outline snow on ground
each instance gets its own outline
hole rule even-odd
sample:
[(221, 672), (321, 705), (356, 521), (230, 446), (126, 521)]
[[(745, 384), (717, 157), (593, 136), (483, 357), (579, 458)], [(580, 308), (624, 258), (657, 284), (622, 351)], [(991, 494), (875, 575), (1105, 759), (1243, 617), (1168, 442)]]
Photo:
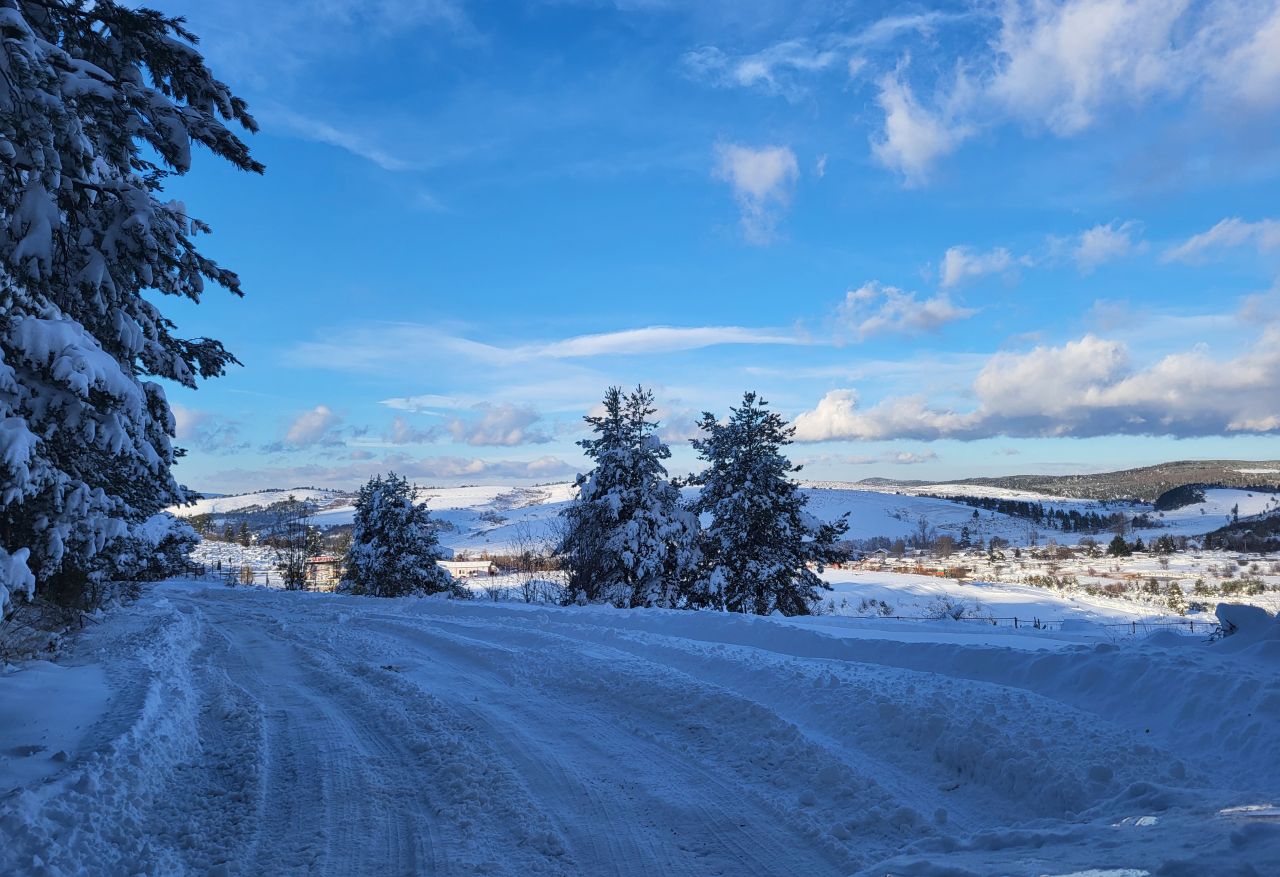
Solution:
[(168, 511), (178, 516), (189, 517), (205, 514), (223, 514), (255, 507), (265, 507), (291, 498), (313, 501), (323, 507), (337, 498), (348, 496), (344, 492), (326, 489), (300, 487), (287, 489), (267, 490), (235, 495), (206, 498), (189, 505), (171, 507)]
[[(959, 539), (965, 527), (974, 541), (1000, 537), (1017, 546), (1052, 538), (1063, 544), (1074, 544), (1087, 536), (1108, 540), (1109, 534), (1059, 532), (1025, 519), (980, 509), (976, 520), (973, 507), (961, 501), (964, 496), (986, 496), (1044, 503), (1045, 508), (1103, 513), (1148, 514), (1159, 526), (1139, 529), (1132, 534), (1149, 541), (1161, 535), (1198, 536), (1228, 524), (1235, 508), (1242, 518), (1280, 511), (1280, 494), (1232, 489), (1208, 489), (1205, 502), (1159, 513), (1149, 505), (1072, 499), (972, 485), (856, 486), (835, 482), (817, 482), (805, 485), (810, 510), (821, 519), (832, 520), (848, 512), (849, 539), (862, 540), (874, 537), (907, 538), (916, 533), (922, 519), (939, 534)], [(446, 529), (441, 533), (441, 543), (458, 553), (507, 553), (526, 543), (545, 544), (554, 541), (562, 509), (577, 490), (570, 482), (536, 487), (480, 486), (446, 488), (418, 486), (419, 495)], [(299, 488), (203, 500), (195, 505), (171, 509), (176, 514), (223, 513), (279, 501), (290, 495), (313, 500), (321, 507), (312, 521), (323, 529), (351, 524), (354, 514), (350, 493)], [(935, 493), (957, 498), (939, 498)]]
[(1205, 501), (1170, 511), (1153, 513), (1165, 527), (1152, 533), (1169, 532), (1174, 535), (1197, 535), (1217, 529), (1231, 522), (1233, 509), (1237, 509), (1240, 519), (1280, 511), (1280, 494), (1261, 491), (1250, 491), (1235, 489), (1208, 489)]
[(58, 771), (76, 754), (89, 729), (100, 721), (110, 698), (104, 668), (98, 664), (62, 665), (40, 659), (0, 672), (0, 792), (41, 779)]
[(973, 608), (975, 617), (1017, 618), (1029, 625), (1034, 619), (1080, 621), (1095, 624), (1127, 623), (1136, 620), (1158, 620), (1166, 615), (1147, 606), (1129, 601), (1064, 592), (1026, 585), (977, 581), (963, 582), (934, 576), (848, 570), (827, 570), (822, 577), (833, 586), (833, 591), (824, 594), (824, 601), (835, 604), (836, 614), (876, 615), (877, 607), (859, 608), (864, 601), (880, 601), (894, 610), (885, 614), (904, 616), (925, 616), (939, 607), (940, 598)]
[[(799, 620), (645, 610), (571, 609), (430, 599), (388, 600), (171, 583), (87, 632), (70, 660), (104, 666), (112, 699), (79, 745), (45, 782), (4, 774), (18, 789), (0, 796), (0, 874), (550, 874), (1061, 875), (1073, 873), (1258, 875), (1280, 873), (1280, 676), (1280, 628), (1272, 621), (1212, 645), (1200, 638), (1161, 635), (1114, 644), (1025, 631), (991, 643), (928, 627), (877, 629), (874, 621), (826, 616)], [(41, 665), (0, 677), (9, 686)]]
[(1158, 526), (1137, 529), (1129, 538), (1141, 536), (1148, 541), (1161, 535), (1199, 536), (1231, 523), (1233, 508), (1244, 518), (1280, 511), (1280, 493), (1223, 488), (1206, 489), (1206, 501), (1159, 513), (1148, 503), (1119, 503), (1067, 498), (975, 485), (938, 485), (857, 488), (827, 484), (808, 488), (811, 511), (827, 520), (849, 511), (850, 539), (864, 539), (872, 536), (907, 537), (913, 534), (921, 517), (942, 534), (957, 535), (962, 527), (969, 526), (973, 539), (1000, 536), (1015, 545), (1027, 545), (1033, 532), (1042, 541), (1051, 537), (1063, 544), (1074, 544), (1086, 536), (1108, 539), (1111, 534), (1063, 533), (1023, 519), (980, 510), (977, 520), (973, 519), (974, 507), (937, 496), (1001, 498), (1041, 503), (1047, 509), (1100, 513), (1106, 515), (1119, 511), (1129, 517), (1145, 513), (1157, 522)]

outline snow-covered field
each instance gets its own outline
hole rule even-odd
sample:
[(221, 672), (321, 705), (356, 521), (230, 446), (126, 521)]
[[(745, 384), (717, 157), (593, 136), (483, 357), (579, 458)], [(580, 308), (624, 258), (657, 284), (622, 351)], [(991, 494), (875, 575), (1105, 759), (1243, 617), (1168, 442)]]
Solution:
[(959, 875), (1172, 874), (1257, 875), (1280, 873), (1280, 629), (1276, 623), (1214, 643), (1170, 634), (1119, 642), (1084, 642), (1071, 633), (984, 630), (962, 623), (881, 629), (873, 622), (832, 616), (793, 620), (700, 613), (574, 609), (422, 599), (383, 600), (172, 583), (89, 630), (56, 674), (40, 663), (0, 676), (0, 703), (9, 707), (36, 675), (48, 697), (22, 702), (22, 724), (6, 721), (0, 790), (0, 874), (652, 874)]
[[(1208, 490), (1205, 501), (1163, 513), (1143, 504), (1105, 504), (1097, 501), (1066, 499), (985, 487), (980, 492), (973, 485), (933, 485), (909, 488), (882, 488), (818, 482), (805, 488), (811, 512), (827, 521), (848, 513), (849, 539), (862, 540), (880, 536), (896, 539), (913, 536), (922, 518), (939, 534), (959, 538), (965, 527), (973, 540), (1000, 537), (1017, 546), (1052, 538), (1063, 544), (1074, 544), (1087, 535), (1107, 541), (1111, 534), (1064, 533), (1024, 519), (982, 509), (975, 520), (973, 507), (958, 500), (925, 494), (975, 495), (1042, 502), (1046, 508), (1101, 513), (1148, 514), (1160, 526), (1135, 530), (1133, 534), (1149, 541), (1161, 535), (1197, 537), (1230, 523), (1233, 508), (1244, 518), (1280, 510), (1280, 494), (1223, 488)], [(505, 553), (524, 543), (546, 544), (554, 539), (561, 509), (575, 495), (572, 483), (528, 488), (493, 486), (450, 488), (420, 488), (420, 496), (445, 527), (440, 542), (459, 553)], [(350, 524), (354, 514), (349, 495), (298, 488), (211, 499), (170, 510), (180, 515), (215, 514), (268, 505), (292, 496), (314, 500), (320, 508), (313, 521), (322, 528)]]

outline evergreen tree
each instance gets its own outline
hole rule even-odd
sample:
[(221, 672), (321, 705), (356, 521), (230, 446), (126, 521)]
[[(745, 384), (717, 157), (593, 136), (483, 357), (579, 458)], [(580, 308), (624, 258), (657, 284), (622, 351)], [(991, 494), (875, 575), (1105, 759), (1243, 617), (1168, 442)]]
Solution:
[(698, 564), (696, 516), (681, 506), (679, 488), (669, 480), (663, 461), (670, 457), (670, 449), (657, 436), (652, 392), (641, 387), (626, 395), (619, 387), (609, 387), (603, 400), (604, 414), (585, 417), (595, 436), (578, 442), (595, 466), (589, 474), (578, 477), (578, 498), (564, 510), (565, 528), (559, 551), (569, 568), (565, 599), (568, 603), (608, 602), (621, 607), (653, 606), (676, 607), (683, 605)]
[(161, 199), (167, 177), (189, 171), (193, 143), (205, 147), (241, 170), (262, 171), (227, 123), (257, 130), (243, 103), (208, 71), (181, 19), (107, 0), (0, 0), (0, 339), (0, 481), (0, 613), (12, 589), (83, 606), (92, 583), (110, 575), (114, 554), (128, 550), (138, 528), (161, 509), (189, 498), (172, 477), (174, 420), (158, 377), (192, 388), (199, 379), (220, 375), (234, 359), (217, 340), (181, 338), (155, 303), (167, 295), (199, 302), (207, 281), (240, 295), (240, 280), (196, 250), (194, 235), (209, 230), (180, 203)]
[(729, 611), (763, 614), (779, 611), (787, 615), (808, 614), (819, 600), (821, 589), (830, 589), (809, 565), (814, 564), (820, 572), (824, 562), (842, 559), (835, 542), (849, 529), (844, 519), (826, 525), (805, 512), (806, 499), (791, 476), (800, 470), (781, 453), (795, 431), (752, 392), (747, 392), (740, 407), (732, 408), (728, 420), (720, 424), (712, 413), (704, 413), (699, 425), (704, 435), (691, 443), (708, 467), (696, 478), (702, 489), (692, 509), (711, 518), (702, 540), (705, 565), (694, 599), (701, 605)]
[(1129, 544), (1125, 540), (1123, 536), (1117, 533), (1109, 543), (1107, 551), (1108, 555), (1116, 557), (1126, 557), (1132, 555), (1132, 550)]
[(378, 475), (362, 486), (357, 497), (350, 545), (345, 560), (344, 586), (356, 593), (374, 596), (392, 597), (418, 593), (430, 594), (451, 591), (462, 597), (464, 593), (445, 569), (436, 563), (444, 555), (438, 541), (435, 525), (426, 506), (414, 503), (413, 489), (407, 480), (392, 473), (384, 478)]

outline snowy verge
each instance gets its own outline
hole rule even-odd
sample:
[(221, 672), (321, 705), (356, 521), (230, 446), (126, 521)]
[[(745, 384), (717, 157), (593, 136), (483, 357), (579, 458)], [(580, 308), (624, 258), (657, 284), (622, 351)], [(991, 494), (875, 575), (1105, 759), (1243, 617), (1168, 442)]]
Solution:
[[(174, 863), (141, 832), (154, 796), (164, 789), (175, 766), (194, 752), (199, 740), (196, 730), (197, 700), (192, 679), (192, 655), (199, 640), (196, 620), (164, 600), (136, 604), (143, 618), (103, 647), (102, 664), (61, 671), (76, 674), (76, 690), (91, 694), (91, 703), (78, 703), (69, 710), (56, 699), (38, 699), (27, 703), (37, 723), (54, 723), (65, 736), (67, 725), (97, 719), (108, 739), (95, 750), (69, 760), (62, 771), (43, 783), (30, 783), (0, 802), (0, 828), (6, 840), (0, 848), (0, 872), (55, 875), (85, 873), (166, 872)], [(109, 697), (103, 681), (107, 666), (118, 659), (110, 673), (129, 687), (118, 692), (117, 711), (106, 715), (92, 707)], [(45, 672), (38, 666), (19, 670), (8, 681), (16, 685), (25, 674)]]

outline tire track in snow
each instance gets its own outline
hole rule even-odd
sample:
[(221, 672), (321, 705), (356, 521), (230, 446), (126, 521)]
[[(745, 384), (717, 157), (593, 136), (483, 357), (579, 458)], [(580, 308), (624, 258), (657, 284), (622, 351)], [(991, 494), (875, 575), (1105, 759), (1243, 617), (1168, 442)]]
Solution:
[[(262, 805), (250, 848), (235, 870), (247, 874), (475, 874), (568, 874), (559, 842), (525, 820), (510, 820), (496, 807), (490, 822), (483, 806), (512, 788), (514, 783), (497, 769), (485, 748), (470, 740), (474, 730), (439, 701), (398, 683), (394, 673), (335, 649), (327, 617), (320, 631), (310, 627), (304, 613), (284, 617), (233, 606), (216, 614), (220, 632), (229, 639), (224, 659), (230, 676), (264, 706), (267, 743), (263, 756)], [(504, 861), (498, 851), (517, 850)]]
[[(1254, 801), (1171, 758), (1205, 745), (1202, 735), (1181, 742), (1143, 738), (1135, 718), (1147, 705), (1228, 730), (1206, 765), (1216, 767), (1238, 738), (1242, 754), (1275, 751), (1264, 720), (1275, 711), (1277, 685), (1252, 666), (1233, 667), (1223, 655), (1073, 647), (1050, 653), (839, 639), (789, 623), (689, 613), (540, 610), (428, 600), (385, 601), (305, 594), (166, 588), (102, 630), (115, 704), (91, 737), (100, 746), (53, 780), (0, 801), (0, 873), (43, 874), (618, 874), (1015, 874), (1021, 877), (1097, 867), (1140, 867), (1153, 873), (1259, 874), (1280, 848), (1264, 822), (1230, 822), (1218, 808)], [(1200, 697), (1212, 675), (1237, 670), (1215, 698)], [(946, 826), (928, 819), (938, 799), (956, 802)], [(962, 788), (939, 793), (938, 778), (960, 774)], [(1215, 725), (1199, 719), (1215, 701), (1226, 707)], [(1104, 685), (1107, 700), (1089, 699), (1093, 685)]]
[(450, 677), (463, 680), (472, 708), (509, 760), (524, 774), (538, 805), (548, 812), (563, 814), (560, 827), (585, 874), (718, 874), (845, 873), (852, 864), (839, 848), (819, 842), (785, 819), (778, 810), (703, 755), (686, 753), (640, 733), (606, 712), (584, 708), (579, 702), (563, 697), (564, 689), (544, 690), (529, 677), (541, 673), (542, 663), (526, 672), (513, 671), (517, 656), (505, 648), (451, 634), (435, 623), (427, 630), (401, 619), (359, 624), (361, 631), (396, 641), (387, 646), (407, 661), (406, 675), (430, 686)]

